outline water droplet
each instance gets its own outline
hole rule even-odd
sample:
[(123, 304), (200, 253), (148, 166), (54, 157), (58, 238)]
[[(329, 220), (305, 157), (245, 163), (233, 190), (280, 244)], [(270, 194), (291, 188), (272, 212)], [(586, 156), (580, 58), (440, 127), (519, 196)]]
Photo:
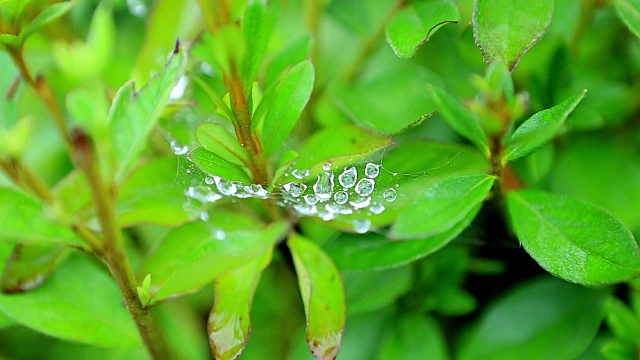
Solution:
[(334, 219), (336, 214), (328, 212), (327, 213), (323, 213), (320, 215), (323, 220), (325, 221), (329, 221)]
[(330, 203), (325, 205), (325, 210), (333, 214), (341, 214), (348, 215), (353, 213), (353, 211), (350, 207), (332, 203)]
[(191, 168), (188, 168), (185, 170), (187, 174), (191, 174), (192, 170)]
[(334, 194), (334, 199), (336, 203), (340, 204), (344, 204), (347, 202), (348, 198), (348, 193), (344, 191), (339, 191)]
[(363, 234), (369, 231), (371, 227), (371, 221), (368, 219), (358, 219), (353, 222), (354, 231), (360, 234)]
[(315, 215), (317, 212), (317, 208), (315, 205), (303, 204), (296, 204), (295, 206), (294, 204), (294, 209), (299, 213), (303, 215)]
[(308, 194), (304, 196), (304, 198), (305, 202), (310, 205), (314, 205), (318, 202), (318, 198), (313, 194)]
[(310, 172), (309, 170), (303, 169), (295, 169), (292, 171), (292, 175), (297, 179), (301, 180), (308, 176), (309, 176)]
[(284, 191), (293, 197), (298, 197), (302, 195), (307, 188), (305, 184), (293, 182), (289, 182), (291, 183), (284, 184), (283, 187)]
[(395, 177), (399, 175), (398, 174), (397, 172), (393, 172), (392, 175), (393, 176)]
[(205, 186), (191, 186), (186, 190), (185, 195), (190, 198), (194, 199), (204, 204), (205, 203), (215, 202), (221, 198), (220, 194), (213, 192), (209, 187)]
[(206, 222), (207, 221), (209, 220), (209, 215), (206, 211), (202, 211), (199, 216), (201, 220)]
[(327, 172), (331, 170), (332, 164), (331, 162), (328, 162), (324, 164), (322, 168), (323, 170), (323, 171)]
[(223, 180), (219, 178), (216, 178), (216, 186), (218, 190), (221, 194), (229, 196), (232, 195), (236, 194), (238, 191), (238, 186), (233, 181), (229, 181)]
[(218, 240), (224, 240), (226, 237), (226, 233), (225, 231), (221, 229), (217, 229), (214, 233), (214, 237)]
[(137, 17), (145, 17), (148, 11), (147, 7), (142, 0), (127, 0), (126, 2), (128, 7), (131, 14)]
[(375, 186), (375, 182), (371, 179), (365, 178), (366, 179), (361, 179), (357, 184), (355, 188), (356, 193), (357, 193), (362, 196), (366, 196), (370, 195), (373, 191)]
[(381, 166), (373, 163), (367, 163), (365, 169), (365, 175), (369, 178), (376, 178), (379, 174), (380, 171), (379, 168)]
[(181, 76), (178, 82), (172, 89), (170, 93), (170, 99), (172, 100), (176, 100), (182, 98), (184, 94), (189, 81), (188, 77), (186, 76)]
[(206, 184), (211, 185), (215, 183), (215, 182), (214, 178), (210, 177), (206, 177), (204, 180)]
[(170, 145), (175, 155), (185, 155), (189, 150), (188, 146), (184, 145), (182, 145), (176, 141), (175, 140), (171, 140), (173, 141), (170, 141)]
[(385, 190), (383, 194), (383, 197), (386, 201), (391, 202), (395, 201), (395, 200), (397, 196), (396, 190), (392, 188), (388, 188), (390, 189)]
[(334, 174), (332, 173), (325, 172), (318, 175), (318, 181), (313, 185), (313, 189), (318, 200), (322, 202), (326, 201), (331, 198), (333, 192), (334, 184)]
[(349, 168), (344, 170), (342, 174), (339, 175), (338, 179), (340, 184), (346, 189), (353, 187), (356, 183), (357, 179), (357, 172), (355, 167), (351, 167)]
[(244, 190), (248, 193), (260, 198), (265, 198), (268, 196), (268, 192), (259, 184), (252, 184), (248, 186), (248, 190), (246, 186)]
[(380, 202), (378, 201), (374, 201), (371, 205), (369, 209), (373, 214), (381, 214), (386, 209), (384, 205)]
[(356, 209), (361, 209), (366, 207), (370, 205), (371, 203), (371, 197), (358, 197), (358, 198), (351, 201), (348, 203)]

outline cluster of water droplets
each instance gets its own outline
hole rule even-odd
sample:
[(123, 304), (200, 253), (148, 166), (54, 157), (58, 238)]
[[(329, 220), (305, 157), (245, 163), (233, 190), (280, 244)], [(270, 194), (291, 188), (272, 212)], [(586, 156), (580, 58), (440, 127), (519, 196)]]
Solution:
[[(310, 170), (296, 168), (286, 173), (284, 178), (292, 179), (270, 191), (257, 184), (250, 184), (224, 179), (220, 177), (203, 174), (187, 157), (190, 148), (175, 141), (170, 141), (170, 145), (174, 153), (188, 162), (182, 170), (192, 178), (185, 189), (185, 195), (189, 200), (185, 207), (190, 212), (205, 222), (209, 220), (207, 205), (223, 199), (245, 198), (278, 199), (278, 205), (292, 210), (300, 216), (314, 216), (328, 221), (347, 216), (353, 216), (353, 230), (359, 233), (366, 233), (372, 226), (369, 216), (382, 214), (390, 203), (396, 200), (397, 195), (395, 187), (379, 188), (376, 183), (381, 171), (381, 165), (372, 162), (366, 163), (364, 167), (348, 166), (339, 171), (332, 171), (332, 163), (326, 163), (315, 179), (310, 178)], [(202, 177), (195, 176), (202, 173)]]
[[(289, 173), (297, 180), (282, 185), (279, 205), (293, 209), (299, 214), (305, 216), (317, 216), (326, 221), (332, 220), (344, 215), (359, 214), (358, 218), (353, 221), (354, 232), (363, 233), (367, 232), (371, 227), (371, 221), (367, 216), (382, 214), (386, 209), (384, 202), (389, 203), (395, 201), (397, 194), (394, 188), (376, 189), (376, 180), (380, 173), (380, 164), (367, 163), (362, 170), (362, 176), (359, 176), (358, 169), (354, 166), (349, 166), (338, 172), (332, 171), (332, 163), (327, 163), (322, 167), (322, 172), (318, 174), (315, 183), (309, 187), (304, 181), (310, 174), (310, 170), (300, 169), (295, 169)], [(381, 193), (381, 196), (373, 196), (376, 191)]]

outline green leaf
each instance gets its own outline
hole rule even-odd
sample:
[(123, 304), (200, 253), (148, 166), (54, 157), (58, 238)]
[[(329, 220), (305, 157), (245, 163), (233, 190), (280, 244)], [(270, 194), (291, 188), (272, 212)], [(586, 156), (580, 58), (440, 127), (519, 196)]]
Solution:
[(450, 229), (439, 235), (418, 240), (396, 241), (389, 239), (385, 236), (375, 234), (359, 235), (344, 235), (326, 246), (327, 251), (341, 270), (378, 270), (402, 266), (424, 257), (438, 250), (455, 238), (470, 224), (477, 214), (481, 206), (477, 205), (465, 218)]
[(413, 285), (411, 267), (403, 267), (401, 268), (374, 272), (370, 271), (348, 272), (342, 273), (343, 282), (346, 294), (347, 312), (348, 316), (379, 310), (393, 303), (404, 294), (410, 290)]
[(533, 115), (522, 124), (518, 128), (508, 140), (505, 146), (505, 151), (503, 159), (503, 163), (518, 159), (528, 155), (534, 152), (541, 146), (553, 138), (568, 116), (578, 105), (587, 92), (585, 91), (580, 94), (570, 98), (552, 108), (541, 111)]
[(248, 174), (239, 166), (229, 162), (221, 157), (203, 148), (195, 148), (188, 156), (190, 160), (206, 173), (213, 176), (218, 176), (227, 180), (240, 181), (244, 183), (250, 183), (251, 180)]
[(612, 297), (607, 308), (608, 311), (606, 319), (608, 326), (616, 337), (632, 344), (640, 345), (640, 321), (636, 315), (620, 300), (618, 298)]
[(483, 202), (493, 185), (495, 178), (489, 175), (482, 174), (478, 175), (466, 175), (448, 178), (432, 187), (423, 194), (415, 194), (417, 200), (399, 214), (397, 221), (392, 228), (392, 237), (403, 238), (413, 238), (434, 236), (442, 233), (450, 229), (465, 218), (474, 208)]
[(139, 154), (147, 143), (147, 138), (153, 129), (169, 99), (170, 93), (185, 69), (187, 58), (185, 52), (177, 47), (172, 57), (163, 71), (138, 92), (134, 91), (132, 82), (125, 84), (118, 90), (109, 113), (109, 122), (111, 126), (111, 135), (113, 139), (113, 147), (115, 154), (115, 180), (118, 184), (127, 176), (129, 171), (136, 161)]
[(56, 224), (47, 218), (42, 203), (28, 195), (19, 191), (12, 189), (0, 187), (0, 214), (4, 214), (0, 218), (0, 238), (24, 242), (25, 244), (36, 243), (58, 243), (82, 247), (84, 245), (74, 232), (64, 226)]
[(474, 144), (488, 157), (490, 153), (487, 136), (483, 131), (478, 121), (475, 116), (452, 96), (442, 89), (430, 84), (429, 89), (433, 101), (442, 115), (453, 129), (461, 135), (469, 140)]
[(444, 335), (437, 322), (432, 318), (421, 314), (411, 313), (405, 313), (394, 319), (392, 330), (386, 332), (386, 336), (382, 340), (379, 360), (400, 360), (404, 359), (409, 360), (419, 359), (440, 360), (445, 360), (449, 359), (446, 341)]
[(20, 39), (23, 43), (27, 38), (40, 29), (50, 23), (54, 21), (63, 15), (68, 12), (74, 3), (74, 1), (68, 1), (66, 2), (56, 3), (49, 6), (45, 9), (26, 27), (22, 30), (20, 34)]
[(636, 0), (615, 0), (614, 3), (615, 8), (618, 15), (622, 21), (632, 33), (639, 37), (640, 37), (640, 1)]
[(3, 44), (10, 47), (16, 48), (20, 46), (20, 38), (17, 36), (10, 34), (0, 34), (0, 44)]
[[(331, 169), (335, 170), (354, 163), (384, 148), (392, 143), (391, 138), (354, 125), (346, 124), (340, 124), (334, 126), (325, 128), (313, 134), (311, 138), (307, 140), (299, 151), (301, 156), (295, 164), (296, 169), (305, 169), (310, 170), (309, 176), (313, 177), (323, 171), (323, 166), (327, 163), (331, 163)], [(335, 135), (340, 133), (340, 137)]]
[(312, 353), (318, 360), (327, 360), (336, 358), (339, 350), (346, 320), (345, 297), (343, 285), (337, 268), (329, 256), (313, 242), (293, 232), (287, 242), (293, 258), (307, 321), (306, 338)]
[(0, 310), (19, 323), (47, 335), (70, 341), (80, 342), (102, 347), (115, 347), (120, 348), (139, 347), (141, 343), (137, 330), (126, 309), (122, 304), (122, 296), (109, 274), (92, 262), (79, 256), (74, 256), (64, 263), (47, 282), (35, 290), (20, 294), (0, 295)]
[(473, 27), (476, 44), (482, 53), (486, 62), (490, 63), (497, 59), (507, 63), (510, 69), (514, 68), (525, 53), (543, 37), (552, 21), (554, 10), (554, 0), (543, 0), (532, 2), (525, 0), (476, 0), (475, 10), (473, 16)]
[(389, 23), (386, 28), (386, 35), (387, 39), (397, 56), (404, 58), (408, 58), (412, 57), (420, 46), (425, 42), (429, 40), (430, 36), (434, 33), (442, 26), (448, 23), (458, 23), (460, 16), (457, 7), (452, 1), (448, 0), (442, 1), (418, 1), (410, 2), (406, 7), (399, 11)]
[[(314, 64), (308, 60), (295, 65), (285, 77), (278, 83), (271, 96), (266, 93), (256, 112), (260, 114), (260, 107), (264, 107), (264, 115), (262, 133), (261, 137), (264, 150), (267, 155), (271, 155), (279, 149), (284, 142), (296, 123), (308, 101), (312, 92), (314, 83), (315, 75)], [(253, 120), (255, 122), (260, 120), (259, 117)]]
[[(202, 222), (192, 223), (172, 230), (158, 245), (142, 264), (139, 274), (152, 274), (151, 304), (176, 295), (192, 292), (212, 281), (220, 275), (268, 251), (280, 240), (284, 237), (289, 226), (286, 222), (279, 222), (263, 229), (256, 229), (256, 224), (249, 219), (235, 221), (231, 215), (226, 214), (224, 221), (234, 220), (216, 229), (216, 225), (206, 224)], [(253, 230), (237, 230), (238, 224)]]
[(233, 135), (223, 126), (219, 124), (210, 123), (206, 123), (196, 127), (196, 137), (201, 146), (207, 150), (214, 153), (227, 161), (240, 166), (244, 166), (251, 163), (246, 149), (238, 142), (237, 138)]
[(177, 165), (175, 156), (169, 158), (158, 158), (136, 169), (132, 174), (123, 184), (119, 192), (116, 202), (116, 213), (120, 226), (125, 227), (141, 223), (154, 224), (168, 226), (178, 226), (190, 220), (189, 216), (184, 208), (185, 200), (184, 190), (175, 182)]
[(566, 280), (583, 284), (594, 284), (613, 283), (626, 280), (640, 273), (640, 249), (633, 236), (623, 224), (604, 209), (580, 200), (533, 190), (524, 190), (510, 193), (507, 199), (509, 215), (518, 238), (528, 253), (547, 271)]
[(18, 243), (4, 266), (1, 282), (2, 292), (7, 293), (22, 292), (31, 290), (39, 286), (57, 269), (60, 264), (67, 256), (70, 250), (67, 246), (58, 244), (28, 244)]
[(239, 358), (247, 343), (251, 329), (250, 312), (254, 293), (259, 281), (262, 270), (267, 266), (271, 258), (271, 249), (266, 252), (252, 259), (219, 277), (215, 283), (216, 288), (215, 302), (208, 321), (208, 330), (212, 351), (216, 359), (225, 360), (231, 360)]
[(468, 341), (461, 345), (459, 360), (484, 359), (482, 360), (539, 359), (547, 358), (551, 353), (554, 359), (575, 359), (591, 342), (598, 331), (604, 314), (604, 310), (609, 294), (601, 289), (592, 289), (571, 284), (552, 278), (543, 277), (529, 282), (513, 290), (487, 310), (480, 320), (475, 331), (470, 334)]
[(274, 23), (274, 18), (273, 14), (262, 1), (252, 1), (246, 6), (242, 22), (242, 29), (247, 45), (247, 53), (244, 74), (245, 82), (246, 86), (250, 86), (254, 80), (264, 57)]

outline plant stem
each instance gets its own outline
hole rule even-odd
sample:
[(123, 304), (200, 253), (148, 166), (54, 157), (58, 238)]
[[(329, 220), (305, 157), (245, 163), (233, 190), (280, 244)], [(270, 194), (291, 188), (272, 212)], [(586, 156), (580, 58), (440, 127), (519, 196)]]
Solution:
[(91, 186), (92, 195), (95, 203), (98, 218), (104, 238), (104, 249), (103, 258), (107, 264), (123, 296), (124, 303), (136, 325), (144, 343), (149, 353), (153, 359), (168, 359), (163, 342), (154, 324), (153, 319), (147, 309), (143, 307), (137, 294), (137, 285), (131, 265), (125, 251), (122, 236), (116, 219), (111, 192), (102, 180), (94, 154), (92, 142), (87, 135), (80, 131), (75, 131), (73, 138), (73, 142), (77, 163), (85, 172)]
[(9, 48), (8, 51), (15, 64), (18, 68), (23, 78), (27, 83), (37, 94), (44, 102), (52, 116), (54, 123), (71, 153), (71, 140), (68, 132), (66, 128), (66, 123), (62, 112), (52, 92), (50, 87), (42, 76), (33, 77), (27, 67), (22, 54), (22, 47), (19, 48)]

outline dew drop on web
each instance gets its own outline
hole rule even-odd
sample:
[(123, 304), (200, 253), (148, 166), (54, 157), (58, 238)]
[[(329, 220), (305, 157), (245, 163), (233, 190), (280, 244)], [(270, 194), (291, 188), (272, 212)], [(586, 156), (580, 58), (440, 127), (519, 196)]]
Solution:
[(381, 166), (373, 163), (367, 163), (365, 167), (365, 176), (372, 179), (377, 177), (380, 172), (379, 167)]
[(397, 196), (396, 190), (392, 188), (389, 188), (383, 192), (383, 197), (386, 201), (391, 202), (395, 201)]
[(338, 180), (341, 186), (342, 186), (346, 189), (350, 188), (354, 186), (355, 186), (357, 179), (357, 172), (355, 167), (351, 167), (346, 169), (339, 175)]
[(357, 184), (355, 188), (356, 193), (357, 193), (362, 196), (366, 196), (370, 195), (373, 191), (375, 186), (375, 182), (372, 179), (366, 178), (360, 180)]

